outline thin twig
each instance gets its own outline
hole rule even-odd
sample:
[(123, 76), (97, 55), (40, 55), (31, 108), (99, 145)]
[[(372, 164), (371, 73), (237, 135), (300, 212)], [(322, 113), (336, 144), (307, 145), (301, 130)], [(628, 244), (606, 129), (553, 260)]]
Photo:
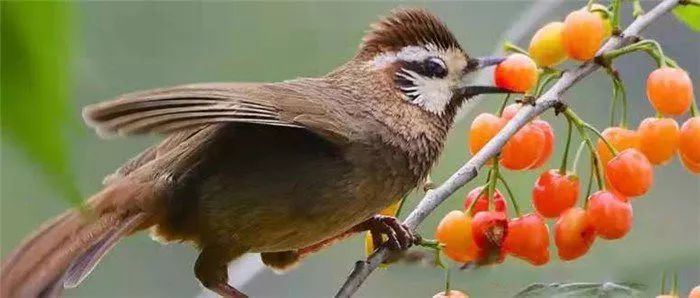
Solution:
[[(445, 200), (460, 188), (477, 176), (479, 170), (488, 160), (496, 155), (510, 138), (514, 134), (529, 121), (549, 109), (562, 103), (562, 95), (576, 83), (597, 69), (599, 65), (592, 62), (588, 62), (571, 71), (566, 72), (547, 92), (537, 99), (535, 105), (527, 105), (521, 108), (512, 120), (492, 139), (455, 173), (437, 188), (428, 192), (404, 222), (410, 229), (415, 230), (420, 223)], [(624, 31), (620, 37), (614, 37), (604, 44), (597, 54), (604, 53), (631, 43), (639, 33), (656, 19), (669, 11), (678, 4), (680, 0), (665, 0), (638, 18)], [(388, 249), (383, 245), (365, 261), (358, 261), (343, 285), (334, 297), (350, 297), (355, 293), (366, 279), (382, 262), (388, 255)]]

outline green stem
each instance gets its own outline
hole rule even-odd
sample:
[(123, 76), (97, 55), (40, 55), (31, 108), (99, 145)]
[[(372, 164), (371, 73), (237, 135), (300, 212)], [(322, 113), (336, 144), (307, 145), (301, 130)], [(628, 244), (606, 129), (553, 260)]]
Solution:
[(700, 0), (681, 0), (680, 2), (679, 0), (679, 5), (685, 5), (700, 6)]
[(592, 161), (591, 164), (588, 180), (585, 198), (584, 203), (584, 210), (586, 206), (587, 206), (592, 189), (592, 184), (594, 172), (594, 167)]
[(539, 97), (542, 93), (548, 84), (558, 79), (562, 76), (563, 72), (556, 70), (555, 70), (551, 72), (547, 71), (545, 71), (540, 75), (537, 86), (533, 95), (535, 97)]
[(591, 156), (593, 167), (592, 171), (594, 170), (595, 175), (598, 188), (600, 190), (604, 189), (602, 167), (602, 162), (601, 162), (599, 157), (595, 151), (591, 151)]
[(503, 176), (499, 173), (498, 177), (497, 177), (505, 188), (514, 210), (515, 210), (517, 217), (521, 217), (521, 211), (519, 207), (519, 205), (514, 195), (514, 194), (506, 181)]
[(496, 114), (500, 117), (502, 114), (509, 101), (509, 99), (511, 95), (509, 92), (504, 98), (498, 111), (498, 114)]
[(581, 156), (581, 154), (585, 145), (585, 141), (581, 141), (581, 142), (576, 152), (575, 159), (574, 157), (574, 162), (572, 170), (573, 173), (577, 173), (578, 163)]
[[(477, 195), (476, 199), (474, 199), (465, 211), (465, 213), (470, 214), (471, 214), (471, 211), (480, 197), (486, 193), (488, 189), (488, 184), (483, 186), (482, 187), (482, 188), (478, 195)], [(488, 175), (489, 177), (491, 176), (491, 172), (490, 171)]]
[(615, 86), (614, 78), (613, 80), (613, 93), (612, 98), (610, 104), (609, 127), (610, 125), (611, 127), (615, 125), (617, 104), (617, 89)]
[(672, 286), (671, 293), (669, 293), (673, 296), (677, 296), (679, 295), (678, 282), (678, 273), (676, 272), (674, 272), (672, 278)]
[(666, 286), (667, 274), (665, 270), (663, 272), (662, 270), (661, 288), (661, 293), (659, 294), (663, 295), (666, 294)]
[[(603, 188), (602, 179), (602, 167), (600, 159), (597, 154), (595, 147), (593, 143), (586, 133), (585, 128), (588, 124), (586, 123), (574, 113), (571, 109), (567, 107), (563, 113), (567, 118), (571, 120), (576, 127), (581, 137), (585, 142), (589, 149), (589, 150), (594, 157), (593, 160), (595, 164), (596, 176), (599, 188), (601, 189)], [(605, 145), (609, 145), (607, 141)], [(612, 151), (610, 152), (616, 153), (616, 151)], [(610, 146), (610, 149), (615, 149)]]
[(613, 31), (613, 33), (618, 33), (621, 31), (619, 26), (620, 14), (621, 0), (612, 0), (612, 12), (611, 23)]
[(595, 2), (595, 0), (589, 0), (587, 4), (586, 8), (589, 12), (591, 10), (592, 6)]
[(570, 147), (572, 132), (572, 127), (573, 125), (571, 121), (567, 119), (568, 127), (566, 140), (564, 152), (562, 159), (561, 165), (559, 169), (559, 173), (562, 175), (566, 175), (567, 167), (568, 156)]
[(491, 207), (496, 204), (492, 204), (493, 202), (493, 194), (494, 196), (496, 186), (497, 178), (499, 175), (499, 169), (498, 158), (494, 156), (493, 160), (493, 164), (492, 168), (493, 170), (490, 178), (489, 179), (488, 189), (487, 194), (487, 210), (491, 210)]
[(442, 246), (441, 245), (437, 240), (431, 239), (425, 239), (421, 238), (419, 243), (416, 245), (423, 247), (433, 249), (441, 249)]
[(698, 108), (697, 104), (695, 100), (693, 100), (691, 104), (691, 110), (690, 112), (692, 117), (700, 116), (700, 112)]
[(619, 77), (614, 77), (614, 81), (617, 86), (618, 94), (620, 94), (622, 101), (622, 114), (620, 122), (620, 127), (626, 128), (627, 127), (628, 115), (627, 95), (626, 90), (624, 85), (621, 81)]
[(633, 4), (633, 17), (636, 18), (640, 17), (641, 16), (645, 13), (641, 5), (639, 0), (632, 0)]
[(587, 123), (584, 123), (584, 127), (595, 133), (598, 137), (606, 146), (613, 156), (617, 156), (618, 152), (604, 137), (596, 128), (591, 125)]
[(525, 50), (512, 43), (509, 41), (505, 41), (503, 45), (503, 50), (507, 53), (520, 53), (529, 56), (529, 53)]
[(450, 271), (449, 267), (445, 269), (446, 273), (445, 274), (445, 290), (444, 294), (445, 297), (449, 297), (450, 291)]

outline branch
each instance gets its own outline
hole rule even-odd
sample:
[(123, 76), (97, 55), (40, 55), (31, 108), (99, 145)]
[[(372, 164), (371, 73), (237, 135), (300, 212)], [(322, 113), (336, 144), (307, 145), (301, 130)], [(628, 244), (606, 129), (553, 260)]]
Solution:
[[(476, 177), (480, 168), (490, 159), (494, 157), (514, 134), (529, 121), (549, 109), (563, 102), (562, 95), (576, 83), (597, 69), (599, 65), (593, 62), (588, 62), (573, 70), (565, 72), (561, 79), (536, 101), (535, 105), (522, 107), (512, 120), (490, 141), (456, 172), (441, 185), (427, 193), (416, 208), (411, 212), (404, 222), (410, 229), (415, 230), (420, 223), (445, 200), (458, 189)], [(655, 20), (675, 7), (681, 0), (665, 0), (658, 5), (637, 19), (618, 37), (613, 37), (600, 48), (598, 55), (621, 47), (631, 43), (636, 39), (638, 34)], [(356, 262), (355, 267), (342, 286), (337, 292), (335, 297), (349, 297), (355, 293), (366, 279), (382, 262), (388, 255), (388, 249), (383, 245), (365, 261)]]

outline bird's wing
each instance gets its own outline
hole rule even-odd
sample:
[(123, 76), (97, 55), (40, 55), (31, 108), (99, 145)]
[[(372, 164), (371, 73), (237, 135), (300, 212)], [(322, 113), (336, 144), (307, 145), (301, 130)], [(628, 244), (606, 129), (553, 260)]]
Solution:
[(294, 81), (270, 84), (250, 83), (214, 83), (192, 84), (132, 93), (121, 96), (113, 100), (88, 106), (83, 111), (83, 116), (86, 122), (104, 136), (117, 135), (129, 135), (151, 133), (170, 133), (217, 123), (246, 123), (270, 126), (293, 127), (307, 129), (334, 142), (349, 141), (354, 133), (354, 128), (343, 120), (348, 117), (341, 108), (343, 104), (332, 104), (331, 101), (342, 100), (342, 94), (320, 79), (302, 79)]

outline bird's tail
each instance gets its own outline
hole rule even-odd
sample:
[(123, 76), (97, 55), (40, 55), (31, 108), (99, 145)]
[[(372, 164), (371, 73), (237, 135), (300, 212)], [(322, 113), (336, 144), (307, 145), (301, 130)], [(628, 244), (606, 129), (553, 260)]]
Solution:
[(123, 237), (152, 225), (152, 220), (143, 207), (143, 202), (149, 200), (143, 196), (152, 196), (152, 190), (143, 184), (125, 183), (118, 182), (109, 186), (89, 199), (86, 210), (70, 210), (47, 222), (6, 257), (0, 268), (0, 297), (8, 298), (15, 297), (54, 297), (60, 295), (64, 287), (75, 287), (89, 274), (103, 256)]

